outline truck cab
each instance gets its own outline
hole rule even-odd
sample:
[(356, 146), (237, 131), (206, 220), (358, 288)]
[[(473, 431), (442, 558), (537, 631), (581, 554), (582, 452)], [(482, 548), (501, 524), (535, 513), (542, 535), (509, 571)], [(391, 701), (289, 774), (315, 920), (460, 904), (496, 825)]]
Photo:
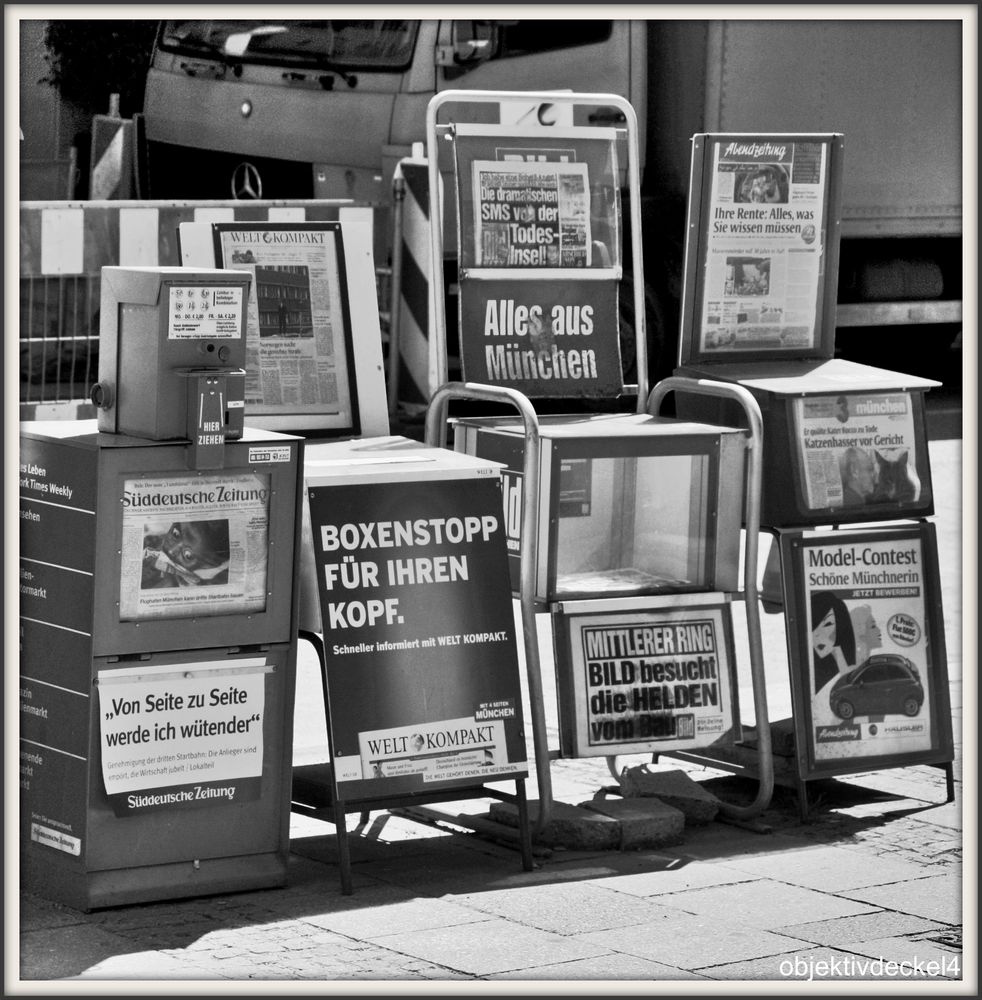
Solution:
[[(645, 97), (644, 22), (609, 20), (478, 21), (428, 20), (351, 21), (266, 19), (162, 21), (148, 74), (144, 109), (149, 197), (156, 199), (301, 198), (348, 198), (368, 204), (388, 204), (394, 165), (424, 139), (426, 106), (434, 93), (447, 89), (510, 90), (570, 90), (570, 60), (591, 93), (617, 93), (641, 107)], [(528, 114), (550, 113), (530, 104)]]

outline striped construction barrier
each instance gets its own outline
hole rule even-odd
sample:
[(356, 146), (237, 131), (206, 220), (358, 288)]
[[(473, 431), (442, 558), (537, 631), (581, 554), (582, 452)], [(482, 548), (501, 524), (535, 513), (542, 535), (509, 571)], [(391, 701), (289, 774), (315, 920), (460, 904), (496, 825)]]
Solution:
[(372, 209), (349, 201), (312, 199), (293, 201), (209, 201), (179, 202), (115, 200), (87, 201), (20, 202), (20, 385), (21, 419), (77, 418), (89, 414), (88, 391), (97, 378), (101, 268), (110, 265), (147, 266), (180, 266), (179, 227), (182, 222), (275, 222), (372, 220)]
[(390, 413), (397, 408), (412, 416), (422, 412), (439, 384), (438, 365), (431, 302), (430, 198), (427, 160), (415, 158), (404, 158), (396, 165), (393, 183), (395, 206), (395, 245), (393, 249), (391, 336), (397, 350), (390, 355)]
[(89, 188), (90, 200), (129, 199), (134, 193), (135, 149), (135, 131), (133, 121), (112, 115), (95, 115), (92, 122)]

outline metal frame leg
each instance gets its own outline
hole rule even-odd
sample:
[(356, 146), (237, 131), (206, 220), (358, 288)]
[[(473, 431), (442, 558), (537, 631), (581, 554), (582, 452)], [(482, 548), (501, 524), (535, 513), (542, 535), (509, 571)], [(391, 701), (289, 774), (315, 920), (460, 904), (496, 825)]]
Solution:
[(519, 833), (523, 870), (531, 872), (534, 868), (532, 855), (531, 834), (528, 817), (528, 809), (525, 783), (524, 779), (516, 779), (516, 802), (518, 811)]
[(955, 787), (953, 766), (953, 762), (950, 762), (940, 765), (945, 771), (946, 785), (946, 796), (945, 803), (949, 803), (955, 801)]
[(343, 801), (335, 801), (333, 807), (338, 847), (341, 886), (343, 895), (352, 895), (353, 891), (351, 871), (351, 865), (346, 822), (346, 815)]
[(799, 817), (802, 822), (806, 822), (808, 817), (810, 807), (809, 806), (807, 791), (807, 782), (800, 780), (796, 784), (796, 791), (799, 809)]

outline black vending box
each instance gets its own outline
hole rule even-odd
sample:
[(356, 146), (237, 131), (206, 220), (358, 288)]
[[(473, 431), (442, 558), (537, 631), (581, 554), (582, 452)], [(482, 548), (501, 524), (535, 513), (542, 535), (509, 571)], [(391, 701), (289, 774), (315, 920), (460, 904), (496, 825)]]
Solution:
[[(741, 384), (758, 402), (763, 420), (761, 523), (764, 527), (800, 526), (926, 516), (934, 513), (923, 396), (937, 381), (834, 358), (835, 324), (843, 136), (832, 134), (697, 134), (693, 139), (678, 376)], [(679, 391), (676, 395), (677, 414), (685, 419), (745, 427), (744, 410), (732, 401)]]
[(301, 438), (246, 428), (240, 440), (226, 443), (223, 469), (189, 470), (189, 442), (160, 442), (99, 432), (94, 421), (23, 423), (20, 438), (20, 766), (22, 881), (25, 888), (81, 909), (284, 885), (288, 860), (292, 731), (295, 683)]
[[(697, 368), (683, 365), (675, 374), (737, 383), (750, 391), (760, 406), (763, 424), (761, 524), (766, 527), (799, 526), (930, 516), (935, 511), (928, 453), (924, 395), (936, 382), (834, 358), (811, 365), (779, 362)], [(742, 409), (730, 401), (680, 392), (677, 397), (678, 416), (739, 427), (745, 420)]]

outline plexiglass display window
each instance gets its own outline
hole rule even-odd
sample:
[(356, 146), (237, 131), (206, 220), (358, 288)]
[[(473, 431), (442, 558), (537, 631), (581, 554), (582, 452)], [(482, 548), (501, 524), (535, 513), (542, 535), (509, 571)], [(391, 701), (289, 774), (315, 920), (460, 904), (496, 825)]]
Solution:
[(565, 598), (589, 594), (641, 594), (698, 587), (705, 585), (708, 545), (706, 513), (710, 462), (706, 454), (680, 455), (663, 454), (638, 457), (559, 457), (558, 502), (549, 534), (556, 539), (553, 553), (556, 598)]
[(534, 127), (457, 124), (455, 128), (455, 158), (460, 266), (463, 273), (479, 269), (526, 270), (540, 268), (601, 269), (621, 266), (620, 189), (616, 130), (591, 127)]
[[(543, 602), (590, 597), (637, 596), (677, 592), (737, 589), (741, 506), (731, 498), (742, 495), (744, 440), (741, 431), (638, 415), (613, 414), (585, 417), (541, 416), (537, 523), (538, 527), (535, 598)], [(504, 463), (503, 494), (514, 591), (519, 591), (525, 435), (522, 423), (504, 418), (459, 419), (455, 426), (455, 449)]]

